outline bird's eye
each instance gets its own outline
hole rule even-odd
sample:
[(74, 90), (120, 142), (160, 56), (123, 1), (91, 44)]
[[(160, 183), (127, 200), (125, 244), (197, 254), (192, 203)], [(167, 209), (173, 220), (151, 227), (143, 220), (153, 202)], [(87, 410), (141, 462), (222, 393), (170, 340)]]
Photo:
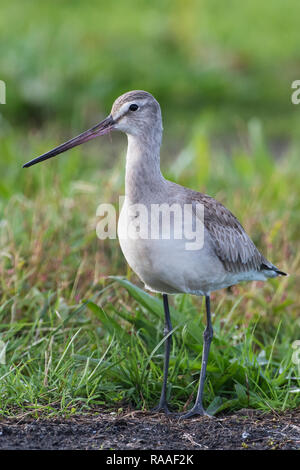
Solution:
[(134, 104), (131, 104), (129, 108), (129, 110), (134, 111), (135, 111), (139, 108), (138, 105)]

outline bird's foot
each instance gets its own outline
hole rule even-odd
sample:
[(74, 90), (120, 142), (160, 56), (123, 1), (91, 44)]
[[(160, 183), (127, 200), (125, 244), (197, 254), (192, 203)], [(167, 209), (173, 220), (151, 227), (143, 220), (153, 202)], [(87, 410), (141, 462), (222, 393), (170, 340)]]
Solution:
[(150, 410), (153, 413), (157, 413), (162, 412), (168, 415), (171, 415), (172, 413), (169, 409), (166, 401), (160, 401), (159, 404)]
[(206, 412), (203, 407), (202, 405), (198, 405), (196, 404), (187, 412), (181, 415), (180, 415), (179, 419), (187, 419), (196, 416), (206, 416), (212, 418), (213, 416)]

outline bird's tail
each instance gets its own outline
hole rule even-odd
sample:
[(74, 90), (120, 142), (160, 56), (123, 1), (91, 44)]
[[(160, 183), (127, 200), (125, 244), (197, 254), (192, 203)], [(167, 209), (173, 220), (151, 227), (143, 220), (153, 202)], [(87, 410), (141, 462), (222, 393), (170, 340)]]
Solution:
[(261, 269), (267, 277), (276, 277), (280, 275), (284, 276), (288, 276), (288, 274), (280, 270), (274, 265), (270, 263), (270, 265), (268, 265), (262, 262)]

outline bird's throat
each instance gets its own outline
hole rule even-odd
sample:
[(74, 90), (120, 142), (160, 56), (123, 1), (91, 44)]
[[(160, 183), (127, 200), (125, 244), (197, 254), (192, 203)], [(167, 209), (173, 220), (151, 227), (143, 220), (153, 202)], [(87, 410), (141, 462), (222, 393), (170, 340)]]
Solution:
[(160, 168), (160, 149), (161, 139), (142, 138), (136, 136), (128, 135), (128, 146), (126, 158), (125, 194), (129, 199), (132, 204), (141, 203), (143, 199), (150, 196), (162, 183), (163, 177)]

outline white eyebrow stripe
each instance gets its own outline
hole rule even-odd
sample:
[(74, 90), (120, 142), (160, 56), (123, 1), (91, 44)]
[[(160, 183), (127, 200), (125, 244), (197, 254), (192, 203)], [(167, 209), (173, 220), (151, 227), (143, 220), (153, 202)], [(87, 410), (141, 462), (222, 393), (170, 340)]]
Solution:
[(143, 106), (146, 102), (146, 100), (138, 99), (135, 100), (129, 101), (123, 104), (119, 109), (117, 113), (113, 115), (114, 120), (116, 120), (118, 119), (126, 113), (127, 113), (131, 104), (136, 104), (139, 106)]

